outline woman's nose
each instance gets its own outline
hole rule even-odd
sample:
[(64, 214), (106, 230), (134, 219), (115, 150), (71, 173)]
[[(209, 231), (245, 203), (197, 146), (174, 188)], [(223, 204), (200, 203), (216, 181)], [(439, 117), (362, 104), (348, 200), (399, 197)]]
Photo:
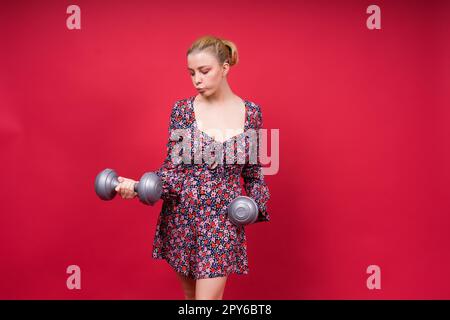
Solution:
[(201, 82), (200, 80), (201, 80), (200, 76), (195, 76), (194, 79), (195, 84), (198, 86)]

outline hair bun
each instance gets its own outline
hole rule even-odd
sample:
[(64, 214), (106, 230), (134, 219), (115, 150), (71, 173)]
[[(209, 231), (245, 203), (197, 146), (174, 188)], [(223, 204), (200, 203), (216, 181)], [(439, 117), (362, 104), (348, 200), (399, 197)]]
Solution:
[(228, 48), (230, 56), (230, 60), (229, 62), (230, 66), (232, 66), (238, 63), (238, 55), (236, 45), (232, 42), (228, 40), (224, 39), (221, 39), (221, 42)]

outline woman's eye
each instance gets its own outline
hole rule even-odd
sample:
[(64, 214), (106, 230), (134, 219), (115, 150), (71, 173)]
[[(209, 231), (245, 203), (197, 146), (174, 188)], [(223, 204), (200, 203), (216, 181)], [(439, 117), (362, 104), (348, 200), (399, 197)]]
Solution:
[[(203, 74), (207, 74), (210, 70), (204, 72), (200, 72)], [(194, 76), (196, 74), (190, 73), (191, 76)]]

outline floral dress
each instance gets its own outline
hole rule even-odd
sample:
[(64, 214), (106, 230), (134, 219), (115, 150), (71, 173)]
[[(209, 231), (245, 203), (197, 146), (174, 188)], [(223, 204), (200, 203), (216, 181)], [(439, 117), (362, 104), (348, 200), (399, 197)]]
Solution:
[[(164, 202), (157, 222), (152, 253), (153, 258), (166, 260), (174, 270), (192, 279), (199, 279), (226, 276), (233, 272), (237, 274), (248, 274), (249, 270), (247, 255), (247, 245), (244, 226), (236, 226), (228, 218), (227, 209), (232, 200), (243, 194), (240, 177), (243, 177), (245, 193), (256, 201), (259, 209), (257, 222), (271, 221), (265, 205), (271, 196), (264, 180), (259, 155), (256, 161), (250, 162), (250, 145), (247, 132), (251, 131), (255, 132), (262, 127), (262, 114), (260, 106), (245, 99), (245, 131), (222, 142), (217, 141), (197, 127), (193, 103), (195, 96), (188, 98), (176, 101), (171, 110), (167, 148), (167, 156), (162, 165), (155, 173), (161, 178), (163, 190), (161, 198)], [(221, 162), (216, 159), (213, 164), (209, 161), (194, 161), (196, 155), (206, 150), (216, 157), (216, 149), (222, 155), (232, 149), (236, 157), (243, 156), (245, 161), (231, 163), (225, 160)], [(173, 154), (178, 154), (181, 159), (182, 152), (177, 152), (177, 148), (185, 138), (190, 144), (189, 154), (191, 161), (177, 161)], [(181, 138), (173, 134), (178, 129), (183, 129), (190, 134)], [(259, 149), (259, 138), (257, 138), (257, 149)]]

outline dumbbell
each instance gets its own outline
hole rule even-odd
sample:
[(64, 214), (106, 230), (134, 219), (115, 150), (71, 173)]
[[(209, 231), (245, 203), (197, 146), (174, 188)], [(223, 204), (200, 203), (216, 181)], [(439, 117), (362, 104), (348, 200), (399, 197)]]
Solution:
[(257, 204), (254, 199), (247, 196), (238, 196), (229, 204), (228, 209), (228, 216), (232, 223), (238, 226), (242, 226), (247, 225), (253, 223), (257, 220), (259, 209)]
[[(138, 193), (138, 196), (141, 202), (147, 205), (152, 205), (160, 199), (162, 192), (162, 183), (158, 175), (153, 172), (146, 172), (134, 186), (134, 191)], [(112, 200), (118, 192), (114, 189), (121, 183), (118, 180), (118, 174), (112, 169), (107, 168), (99, 173), (96, 177), (95, 182), (95, 193), (103, 200)]]

